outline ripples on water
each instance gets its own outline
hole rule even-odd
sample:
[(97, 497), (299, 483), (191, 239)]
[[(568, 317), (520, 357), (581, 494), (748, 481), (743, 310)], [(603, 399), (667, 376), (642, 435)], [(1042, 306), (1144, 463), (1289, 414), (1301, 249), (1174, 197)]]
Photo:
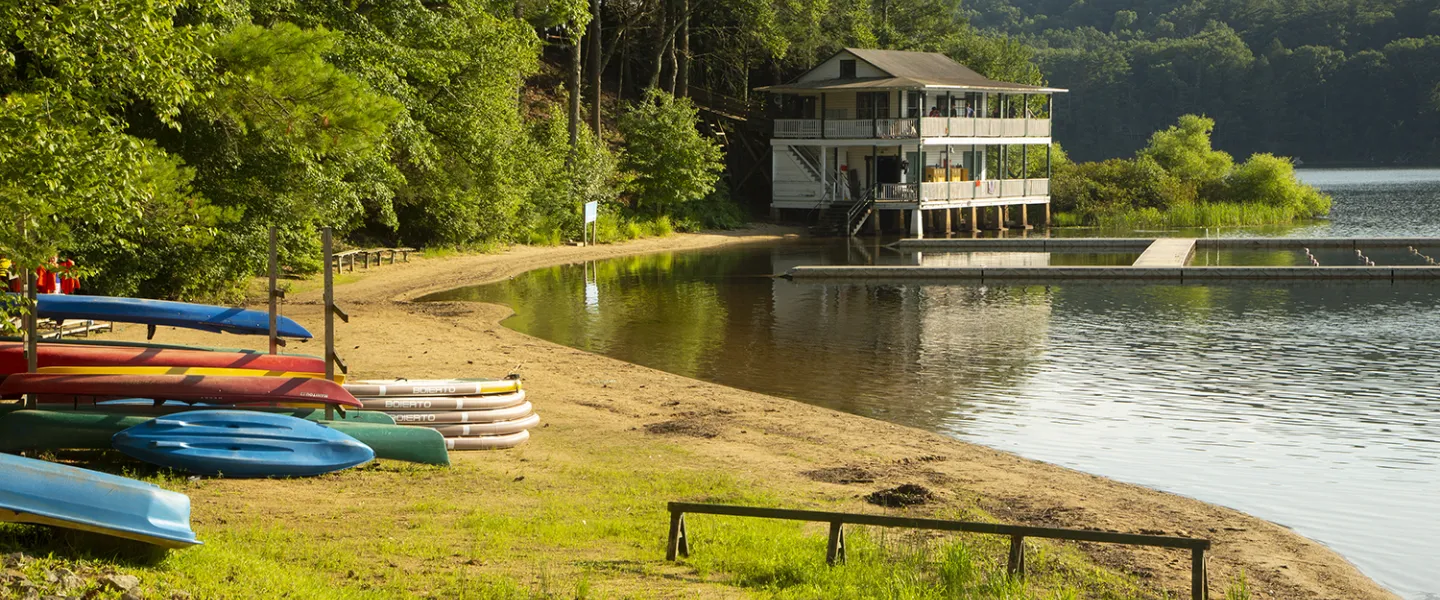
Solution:
[[(435, 298), (505, 302), (518, 310), (507, 325), (532, 335), (668, 371), (932, 430), (1046, 461), (1223, 504), (1290, 526), (1335, 548), (1378, 580), (1414, 599), (1440, 592), (1440, 521), (1435, 510), (1440, 494), (1440, 288), (1431, 284), (1166, 285), (1089, 283), (1046, 286), (844, 285), (801, 284), (767, 277), (795, 265), (908, 261), (907, 257), (870, 243), (794, 244), (703, 253), (651, 255), (539, 270), (495, 285), (450, 291)], [(1429, 182), (1392, 186), (1388, 195), (1353, 172), (1306, 174), (1338, 197), (1335, 220), (1300, 235), (1440, 235), (1440, 176)], [(1413, 207), (1418, 220), (1381, 229), (1383, 223)]]

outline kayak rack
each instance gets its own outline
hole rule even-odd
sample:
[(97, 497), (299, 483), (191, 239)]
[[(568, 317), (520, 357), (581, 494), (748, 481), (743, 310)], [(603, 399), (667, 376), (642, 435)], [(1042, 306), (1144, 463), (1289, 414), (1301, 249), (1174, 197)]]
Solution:
[(1007, 571), (1011, 576), (1023, 578), (1025, 571), (1025, 537), (1183, 549), (1191, 550), (1191, 600), (1208, 600), (1208, 592), (1205, 553), (1211, 546), (1210, 539), (1119, 533), (1090, 530), (1026, 526), (867, 514), (679, 502), (669, 502), (670, 524), (666, 559), (670, 561), (689, 556), (690, 544), (685, 519), (685, 513), (829, 523), (829, 538), (826, 561), (831, 566), (845, 562), (844, 524), (975, 533), (1010, 536)]
[[(350, 322), (348, 314), (334, 302), (334, 287), (333, 234), (331, 228), (327, 227), (322, 230), (322, 243), (325, 262), (323, 282), (325, 345), (325, 379), (335, 381), (335, 369), (338, 365), (341, 372), (348, 375), (348, 366), (335, 350), (334, 320), (337, 316), (346, 323)], [(326, 404), (326, 420), (333, 419), (333, 405)]]

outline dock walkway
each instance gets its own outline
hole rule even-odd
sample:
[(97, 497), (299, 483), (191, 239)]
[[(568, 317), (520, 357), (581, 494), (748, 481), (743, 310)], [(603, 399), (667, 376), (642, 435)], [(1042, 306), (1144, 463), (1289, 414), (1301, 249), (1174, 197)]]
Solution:
[(1162, 238), (1154, 241), (1134, 262), (1132, 266), (1137, 267), (1184, 267), (1194, 253), (1197, 240), (1192, 238)]

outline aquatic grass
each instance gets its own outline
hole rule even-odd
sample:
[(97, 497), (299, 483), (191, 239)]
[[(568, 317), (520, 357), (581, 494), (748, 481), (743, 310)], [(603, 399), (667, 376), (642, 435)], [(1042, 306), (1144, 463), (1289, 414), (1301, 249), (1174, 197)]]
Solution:
[(1162, 210), (1154, 208), (1125, 209), (1113, 212), (1097, 213), (1063, 212), (1054, 214), (1054, 224), (1058, 227), (1095, 226), (1105, 229), (1125, 230), (1157, 228), (1206, 227), (1230, 227), (1291, 224), (1308, 218), (1301, 211), (1291, 206), (1278, 206), (1259, 203), (1242, 203), (1213, 202), (1209, 203), (1184, 203)]

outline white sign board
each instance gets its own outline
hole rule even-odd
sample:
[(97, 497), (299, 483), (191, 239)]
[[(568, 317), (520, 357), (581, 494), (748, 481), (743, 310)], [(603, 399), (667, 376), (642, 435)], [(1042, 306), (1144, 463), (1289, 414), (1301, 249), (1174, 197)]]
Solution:
[(598, 213), (598, 201), (591, 201), (584, 204), (584, 222), (588, 224), (596, 221)]

